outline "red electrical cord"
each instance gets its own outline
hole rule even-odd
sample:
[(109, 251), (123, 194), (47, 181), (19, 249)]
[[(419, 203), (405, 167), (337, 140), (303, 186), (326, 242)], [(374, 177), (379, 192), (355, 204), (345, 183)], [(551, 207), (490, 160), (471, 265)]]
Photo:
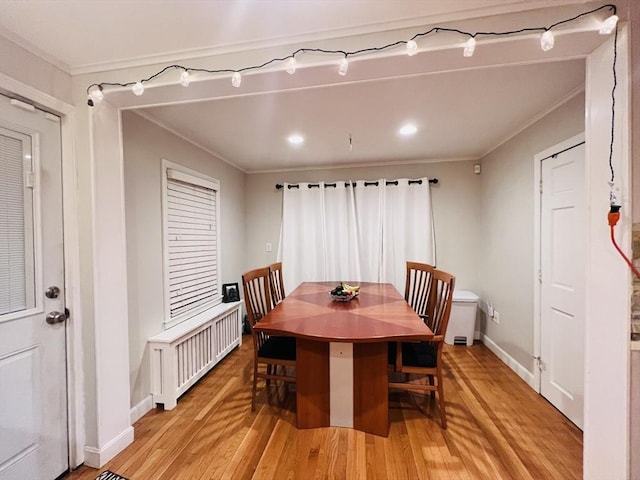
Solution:
[(611, 240), (614, 246), (619, 253), (636, 276), (640, 279), (640, 272), (633, 264), (625, 254), (620, 248), (615, 240), (614, 229), (618, 221), (620, 216), (620, 212), (610, 212), (608, 215), (608, 220), (610, 227), (611, 236)]

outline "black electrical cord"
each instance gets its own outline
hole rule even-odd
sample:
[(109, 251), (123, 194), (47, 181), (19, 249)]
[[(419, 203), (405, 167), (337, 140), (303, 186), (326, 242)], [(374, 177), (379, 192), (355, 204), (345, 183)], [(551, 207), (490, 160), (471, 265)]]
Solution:
[[(188, 67), (176, 64), (167, 66), (156, 73), (139, 81), (142, 85), (152, 80), (172, 69), (180, 69), (186, 72), (194, 72), (211, 74), (244, 72), (263, 68), (275, 62), (282, 62), (294, 57), (298, 54), (304, 53), (340, 54), (346, 58), (372, 52), (381, 51), (401, 45), (406, 45), (408, 41), (400, 40), (382, 46), (365, 48), (352, 51), (338, 50), (330, 50), (319, 48), (301, 48), (286, 56), (271, 59), (261, 64), (234, 69), (212, 69)], [(609, 9), (616, 14), (616, 6), (612, 4), (608, 4), (582, 13), (567, 19), (559, 21), (547, 27), (528, 27), (514, 30), (499, 32), (480, 32), (472, 33), (454, 28), (442, 27), (434, 27), (426, 31), (415, 34), (409, 41), (435, 33), (440, 32), (452, 32), (471, 37), (484, 36), (498, 36), (513, 35), (526, 32), (547, 31), (557, 26), (571, 22), (604, 9)], [(87, 87), (87, 95), (93, 87), (103, 88), (108, 86), (117, 87), (129, 87), (139, 82), (124, 82), (126, 83), (110, 82), (93, 83)]]
[(613, 187), (615, 176), (613, 165), (613, 155), (615, 132), (615, 104), (616, 102), (615, 93), (617, 85), (617, 74), (616, 70), (617, 56), (617, 48), (618, 28), (616, 24), (614, 38), (612, 71), (613, 77), (613, 85), (611, 95), (611, 132), (610, 137), (609, 160), (609, 164), (611, 175), (611, 179), (610, 181)]

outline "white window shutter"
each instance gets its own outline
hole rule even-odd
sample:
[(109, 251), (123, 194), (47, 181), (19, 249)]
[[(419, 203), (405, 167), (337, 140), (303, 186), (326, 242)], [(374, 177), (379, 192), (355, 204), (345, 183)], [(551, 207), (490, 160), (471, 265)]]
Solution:
[(201, 311), (206, 307), (220, 302), (218, 279), (218, 225), (217, 212), (218, 192), (216, 183), (172, 169), (167, 169), (166, 230), (168, 288), (170, 325), (186, 319)]

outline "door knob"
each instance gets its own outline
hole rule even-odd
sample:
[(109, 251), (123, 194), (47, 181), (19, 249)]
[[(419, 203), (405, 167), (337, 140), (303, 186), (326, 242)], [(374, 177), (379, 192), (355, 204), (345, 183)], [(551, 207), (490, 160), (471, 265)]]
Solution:
[(67, 318), (66, 314), (65, 313), (54, 311), (53, 311), (46, 315), (46, 322), (51, 325), (64, 322)]
[(54, 299), (58, 297), (60, 293), (60, 291), (59, 287), (55, 286), (51, 286), (46, 290), (45, 295), (47, 298)]

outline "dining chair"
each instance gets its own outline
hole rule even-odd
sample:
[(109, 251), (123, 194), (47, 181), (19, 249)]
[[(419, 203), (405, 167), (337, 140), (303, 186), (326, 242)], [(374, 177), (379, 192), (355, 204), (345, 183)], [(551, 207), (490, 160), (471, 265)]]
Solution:
[[(265, 379), (266, 385), (270, 386), (270, 380), (280, 380), (284, 382), (296, 382), (295, 376), (288, 375), (286, 367), (296, 367), (296, 344), (295, 337), (273, 336), (257, 331), (253, 328), (272, 308), (269, 267), (264, 267), (246, 272), (242, 277), (246, 309), (252, 336), (254, 351), (254, 370), (252, 392), (252, 411), (255, 411), (255, 402), (258, 378)], [(278, 367), (282, 367), (282, 373), (278, 375)]]
[(281, 261), (270, 265), (269, 266), (270, 283), (271, 289), (272, 305), (274, 306), (280, 303), (285, 297), (285, 293), (283, 280), (282, 265)]
[[(428, 315), (427, 311), (433, 276), (434, 266), (429, 264), (407, 261), (406, 267), (405, 291), (404, 296), (405, 300), (420, 317), (426, 323)], [(388, 347), (388, 364), (390, 372), (395, 371), (396, 355), (396, 346), (398, 342), (389, 342)]]
[(430, 293), (431, 291), (432, 277), (435, 267), (431, 265), (422, 263), (407, 261), (406, 266), (405, 299), (418, 315), (424, 319), (427, 315), (427, 310)]
[[(434, 337), (430, 341), (416, 342), (398, 342), (390, 348), (390, 359), (395, 356), (395, 362), (392, 375), (394, 376), (388, 386), (392, 389), (423, 393), (430, 392), (432, 399), (437, 391), (442, 428), (447, 429), (444, 389), (442, 371), (442, 353), (446, 331), (449, 322), (453, 293), (455, 285), (455, 277), (448, 273), (435, 269), (432, 273), (432, 283), (428, 301), (426, 323), (434, 333)], [(404, 381), (397, 381), (395, 373), (402, 374)], [(424, 383), (417, 383), (415, 377), (424, 377)]]

